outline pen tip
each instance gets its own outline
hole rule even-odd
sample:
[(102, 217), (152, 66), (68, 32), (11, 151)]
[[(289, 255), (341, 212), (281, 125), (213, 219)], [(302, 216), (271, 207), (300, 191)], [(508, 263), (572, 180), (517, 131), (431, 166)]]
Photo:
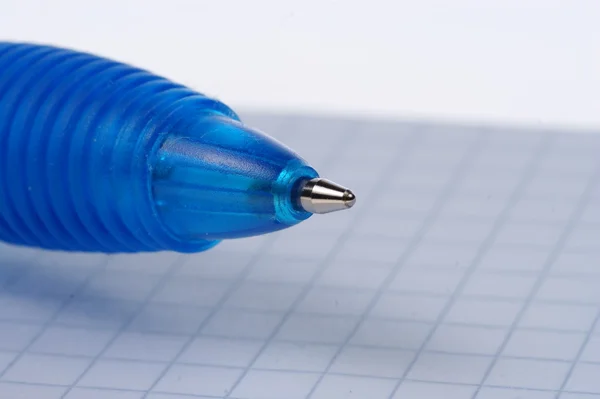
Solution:
[(356, 202), (356, 198), (354, 193), (350, 190), (346, 190), (343, 197), (344, 203), (347, 208), (351, 208)]
[(300, 196), (300, 204), (302, 208), (308, 212), (320, 214), (328, 213), (351, 208), (356, 202), (356, 196), (352, 191), (346, 188), (328, 180), (320, 178), (316, 178), (306, 182), (301, 191)]

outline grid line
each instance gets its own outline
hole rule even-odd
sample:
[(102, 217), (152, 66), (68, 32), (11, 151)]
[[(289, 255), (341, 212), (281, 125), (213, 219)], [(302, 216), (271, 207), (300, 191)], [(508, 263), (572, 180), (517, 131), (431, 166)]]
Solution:
[[(429, 349), (425, 349), (420, 353), (490, 358), (537, 361), (542, 360), (569, 364), (571, 367), (573, 364), (573, 359), (557, 357), (543, 357), (496, 354)], [(104, 355), (102, 359), (109, 360), (113, 362), (165, 365), (169, 365), (170, 361), (154, 360), (145, 360), (145, 359), (110, 356)], [(383, 346), (359, 344), (349, 344), (348, 347), (353, 348), (397, 351), (417, 353), (417, 349), (409, 347)], [(28, 352), (31, 354), (42, 356), (69, 359), (77, 359), (92, 360), (95, 356), (68, 354), (58, 354), (50, 352)], [(241, 369), (245, 368), (238, 366), (228, 366), (216, 363), (204, 362), (179, 361), (175, 364), (181, 365)], [(308, 369), (299, 369), (295, 370), (287, 369), (276, 369), (268, 367), (263, 367), (253, 366), (252, 370), (270, 371), (274, 371), (278, 370), (282, 372), (295, 373), (299, 372), (321, 374), (321, 372)], [(594, 360), (577, 360), (577, 363), (595, 365), (600, 365), (600, 361)], [(282, 344), (299, 344), (295, 341), (277, 340), (276, 342)], [(330, 370), (329, 374), (352, 375), (361, 375), (363, 374), (332, 372)], [(255, 339), (244, 339), (244, 341), (255, 342), (263, 342), (263, 340)], [(319, 342), (302, 342), (305, 344), (326, 345)], [(4, 351), (1, 353), (14, 354), (20, 353), (17, 351)], [(399, 378), (393, 377), (386, 377), (384, 378), (396, 380)], [(377, 376), (371, 375), (365, 375), (374, 378)], [(501, 328), (495, 328), (495, 330), (504, 330)], [(564, 335), (573, 335), (570, 332)]]
[(599, 309), (592, 325), (592, 326), (586, 334), (585, 338), (582, 343), (576, 355), (573, 360), (568, 362), (570, 366), (561, 384), (559, 389), (556, 393), (555, 398), (558, 399), (560, 395), (564, 392), (569, 381), (574, 372), (575, 368), (578, 364), (598, 364), (597, 362), (583, 361), (582, 362), (581, 358), (592, 336), (592, 332), (600, 322), (600, 309)]

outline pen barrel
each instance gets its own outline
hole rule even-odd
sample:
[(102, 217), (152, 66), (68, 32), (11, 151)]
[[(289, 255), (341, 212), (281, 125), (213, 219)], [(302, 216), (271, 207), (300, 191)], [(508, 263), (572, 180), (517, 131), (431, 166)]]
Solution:
[(172, 235), (157, 216), (151, 192), (151, 157), (181, 113), (220, 114), (236, 119), (235, 114), (224, 105), (177, 84), (142, 70), (91, 55), (45, 46), (0, 42), (0, 239), (7, 242), (50, 249), (77, 251), (126, 252), (169, 250), (188, 252), (203, 250), (214, 244), (205, 240), (187, 241)]

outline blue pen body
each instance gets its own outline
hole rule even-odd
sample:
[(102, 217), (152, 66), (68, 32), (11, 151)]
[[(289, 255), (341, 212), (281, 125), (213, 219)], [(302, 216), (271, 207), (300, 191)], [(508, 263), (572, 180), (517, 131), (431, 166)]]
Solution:
[(171, 81), (143, 70), (88, 54), (46, 46), (0, 42), (0, 239), (10, 243), (58, 250), (113, 253), (170, 250), (182, 252), (196, 252), (208, 249), (221, 240), (265, 234), (297, 224), (312, 215), (294, 203), (295, 191), (307, 180), (317, 177), (317, 172), (291, 150), (264, 134), (242, 124), (236, 114), (224, 104)]

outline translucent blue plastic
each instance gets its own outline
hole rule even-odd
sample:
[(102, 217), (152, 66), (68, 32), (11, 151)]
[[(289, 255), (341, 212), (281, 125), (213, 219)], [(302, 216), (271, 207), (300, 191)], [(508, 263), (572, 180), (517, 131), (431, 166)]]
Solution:
[(107, 253), (170, 250), (184, 252), (196, 252), (210, 248), (220, 240), (264, 234), (294, 225), (311, 216), (295, 204), (296, 192), (304, 181), (318, 176), (316, 171), (291, 150), (269, 137), (242, 124), (236, 114), (222, 103), (148, 72), (91, 55), (45, 46), (0, 42), (0, 239), (11, 243), (50, 249)]

